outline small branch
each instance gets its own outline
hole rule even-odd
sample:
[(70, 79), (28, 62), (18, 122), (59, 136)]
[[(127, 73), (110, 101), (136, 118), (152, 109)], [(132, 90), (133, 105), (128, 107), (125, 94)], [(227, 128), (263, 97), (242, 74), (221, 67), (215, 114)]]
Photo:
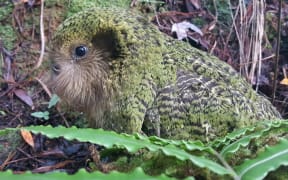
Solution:
[(3, 171), (6, 166), (11, 163), (11, 161), (15, 155), (16, 153), (16, 151), (13, 151), (9, 153), (7, 158), (6, 159), (0, 166), (0, 170)]
[(132, 0), (130, 4), (130, 6), (131, 8), (135, 6), (136, 6), (137, 0)]
[(45, 48), (45, 41), (44, 26), (43, 20), (44, 8), (44, 0), (41, 0), (41, 7), (40, 22), (40, 26), (41, 42), (41, 51), (40, 56), (37, 62), (37, 63), (33, 69), (36, 69), (40, 67), (43, 61), (44, 54)]
[(218, 19), (218, 12), (217, 5), (215, 0), (213, 0), (213, 4), (215, 11), (215, 16), (216, 18), (215, 20), (217, 23)]
[(52, 96), (52, 93), (51, 92), (44, 82), (40, 79), (37, 77), (33, 78), (37, 81), (38, 81), (38, 82), (42, 87), (51, 99)]
[(229, 0), (229, 6), (231, 10), (230, 9), (230, 13), (232, 20), (232, 24), (230, 28), (228, 36), (227, 36), (224, 48), (225, 52), (226, 51), (230, 38), (234, 28), (235, 28), (235, 32), (238, 40), (238, 42), (240, 38), (239, 37), (239, 32), (238, 34), (236, 23), (235, 23), (236, 21), (240, 6), (238, 4), (235, 14), (235, 16), (233, 15), (231, 2)]
[(278, 22), (277, 22), (278, 24), (277, 39), (276, 52), (274, 70), (274, 77), (273, 86), (272, 99), (272, 103), (273, 105), (275, 101), (275, 97), (277, 85), (278, 70), (279, 58), (280, 43), (281, 27), (281, 16), (282, 4), (282, 0), (279, 1), (278, 14)]

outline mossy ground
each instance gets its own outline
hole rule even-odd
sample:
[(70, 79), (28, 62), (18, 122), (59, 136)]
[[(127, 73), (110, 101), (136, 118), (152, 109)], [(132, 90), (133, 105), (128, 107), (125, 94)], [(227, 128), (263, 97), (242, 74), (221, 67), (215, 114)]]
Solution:
[(0, 41), (2, 38), (3, 43), (8, 50), (10, 50), (13, 48), (15, 41), (16, 43), (17, 36), (14, 28), (12, 24), (12, 19), (13, 5), (11, 1), (0, 0)]

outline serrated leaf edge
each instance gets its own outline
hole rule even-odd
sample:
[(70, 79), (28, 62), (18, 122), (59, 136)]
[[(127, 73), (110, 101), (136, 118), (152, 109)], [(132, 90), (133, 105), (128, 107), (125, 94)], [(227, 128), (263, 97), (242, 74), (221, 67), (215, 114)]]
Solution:
[[(260, 164), (264, 163), (280, 156), (284, 154), (288, 153), (288, 149), (285, 150), (280, 152), (281, 153), (276, 153), (269, 157), (252, 164), (253, 165), (249, 165), (248, 168), (246, 168), (242, 171), (241, 172), (238, 176), (241, 178), (243, 176), (253, 168), (259, 165)], [(269, 174), (267, 173), (276, 169), (281, 165), (287, 165), (288, 163), (288, 162), (280, 163), (278, 167), (273, 167), (266, 171), (265, 172), (263, 175), (265, 174), (265, 175)], [(270, 149), (276, 146), (269, 146), (271, 147), (267, 147), (267, 149), (263, 152), (261, 153), (267, 153), (268, 148), (270, 148)], [(255, 159), (250, 159), (246, 161), (251, 161), (257, 159), (256, 157)], [(288, 141), (283, 139), (281, 140), (285, 142), (286, 143), (288, 143)], [(258, 156), (259, 157), (261, 154), (258, 155)], [(242, 163), (243, 164), (246, 162)]]
[[(74, 138), (68, 137), (72, 134), (69, 134), (69, 136), (66, 136), (62, 134), (61, 136), (68, 140), (76, 139), (77, 140), (81, 142), (89, 142), (101, 145), (107, 148), (117, 147), (120, 148), (124, 148), (130, 152), (134, 152), (139, 150), (142, 148), (146, 148), (151, 151), (154, 152), (158, 150), (162, 150), (165, 155), (174, 157), (182, 161), (185, 160), (189, 160), (194, 164), (199, 166), (200, 167), (205, 167), (209, 169), (215, 173), (221, 175), (228, 174), (232, 175), (234, 174), (221, 165), (209, 159), (206, 159), (200, 156), (196, 156), (192, 155), (180, 148), (172, 144), (170, 144), (167, 146), (162, 146), (155, 144), (154, 144), (149, 141), (148, 142), (144, 140), (144, 142), (151, 143), (151, 145), (147, 145), (143, 144), (141, 148), (135, 147), (130, 148), (122, 142), (117, 141), (112, 143), (107, 143), (107, 141), (104, 142), (91, 140), (80, 137), (76, 137), (74, 132), (73, 134)], [(48, 137), (53, 138), (60, 137), (60, 135), (48, 133), (43, 129), (42, 131), (41, 128), (51, 128), (51, 129), (45, 129), (48, 130), (52, 130), (52, 126), (30, 126), (28, 127), (21, 127), (24, 129), (31, 131), (35, 133), (41, 133), (47, 136)], [(143, 139), (137, 139), (136, 135), (120, 134), (115, 133), (117, 132), (110, 131), (109, 132), (119, 137), (124, 136), (128, 137), (136, 141), (140, 141), (143, 142)], [(107, 133), (109, 131), (105, 131), (102, 129), (97, 129)], [(53, 129), (60, 128), (66, 128), (62, 126), (63, 127), (59, 127), (53, 128)], [(86, 129), (89, 130), (98, 130), (96, 129)], [(38, 129), (34, 129), (33, 131), (33, 128), (40, 128), (40, 130)], [(182, 152), (181, 156), (178, 155)], [(212, 165), (214, 167), (209, 167)], [(78, 129), (81, 130), (85, 130), (83, 129)]]

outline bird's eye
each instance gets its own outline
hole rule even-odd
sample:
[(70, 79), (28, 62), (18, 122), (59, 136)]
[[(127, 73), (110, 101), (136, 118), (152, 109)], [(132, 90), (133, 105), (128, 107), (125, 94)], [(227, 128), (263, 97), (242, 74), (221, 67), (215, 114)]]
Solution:
[(52, 70), (57, 76), (59, 74), (61, 69), (60, 67), (61, 66), (57, 64), (53, 64), (52, 66)]
[(88, 50), (89, 49), (85, 46), (82, 45), (78, 46), (75, 48), (75, 55), (80, 58), (85, 56), (87, 54)]

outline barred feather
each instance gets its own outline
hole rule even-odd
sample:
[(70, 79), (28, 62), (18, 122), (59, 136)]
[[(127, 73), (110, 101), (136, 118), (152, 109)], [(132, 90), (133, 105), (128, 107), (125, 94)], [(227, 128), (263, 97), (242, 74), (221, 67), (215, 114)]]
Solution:
[[(120, 132), (138, 132), (143, 131), (147, 134), (176, 139), (200, 139), (205, 140), (224, 135), (232, 130), (256, 123), (264, 119), (272, 120), (281, 116), (269, 101), (254, 92), (248, 83), (232, 68), (215, 57), (194, 48), (183, 42), (178, 41), (166, 36), (160, 32), (144, 18), (137, 14), (126, 10), (112, 9), (101, 9), (93, 8), (77, 14), (66, 20), (56, 31), (51, 44), (53, 51), (51, 58), (55, 67), (59, 67), (59, 72), (53, 72), (51, 77), (50, 86), (60, 97), (71, 105), (86, 113), (91, 126), (114, 130)], [(89, 50), (87, 56), (77, 59), (73, 54), (73, 50), (80, 45), (85, 45)]]

